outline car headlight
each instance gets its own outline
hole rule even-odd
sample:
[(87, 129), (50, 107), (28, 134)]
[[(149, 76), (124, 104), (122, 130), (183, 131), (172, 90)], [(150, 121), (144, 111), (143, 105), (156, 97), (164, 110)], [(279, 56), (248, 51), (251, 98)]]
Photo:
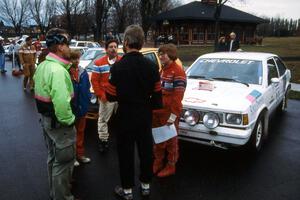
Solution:
[(94, 93), (93, 95), (92, 93), (90, 101), (92, 104), (96, 104), (97, 102), (97, 97)]
[(219, 124), (220, 121), (218, 115), (216, 113), (208, 112), (210, 113), (206, 113), (203, 117), (203, 123), (205, 126), (206, 127), (210, 129), (212, 129), (216, 128)]
[(227, 115), (226, 113), (225, 119), (227, 124), (229, 124), (240, 125), (242, 122), (242, 115), (240, 114), (234, 114), (228, 113)]
[(193, 126), (197, 124), (199, 120), (200, 116), (198, 112), (193, 110), (189, 110), (185, 111), (185, 112), (183, 117), (185, 122), (190, 125)]

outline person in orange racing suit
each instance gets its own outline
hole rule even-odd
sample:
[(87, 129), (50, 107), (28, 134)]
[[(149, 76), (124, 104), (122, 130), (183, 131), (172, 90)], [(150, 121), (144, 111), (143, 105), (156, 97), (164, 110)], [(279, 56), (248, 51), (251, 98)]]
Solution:
[[(182, 67), (178, 65), (175, 61), (177, 58), (177, 49), (175, 45), (171, 44), (167, 44), (161, 46), (158, 51), (160, 60), (162, 64), (161, 79), (163, 99), (163, 109), (153, 111), (153, 128), (158, 127), (166, 125), (170, 125), (174, 124), (178, 132), (179, 121), (180, 115), (182, 108), (182, 104), (181, 102), (183, 98), (186, 85), (186, 75)], [(164, 177), (169, 176), (175, 173), (175, 165), (178, 159), (178, 147), (177, 136), (176, 136), (164, 142), (158, 144), (154, 144), (154, 156), (153, 173), (160, 177)], [(164, 157), (167, 152), (167, 162), (168, 163), (164, 164)]]
[(109, 144), (108, 146), (109, 134), (108, 123), (113, 113), (117, 107), (117, 102), (108, 102), (106, 98), (105, 92), (105, 88), (108, 83), (108, 81), (110, 74), (110, 69), (113, 64), (122, 58), (117, 53), (118, 45), (118, 41), (114, 39), (107, 41), (105, 45), (106, 55), (102, 57), (95, 61), (93, 70), (91, 78), (91, 82), (96, 95), (99, 100), (99, 108), (98, 129), (98, 133), (100, 141), (99, 142), (99, 152), (104, 153), (108, 150)]

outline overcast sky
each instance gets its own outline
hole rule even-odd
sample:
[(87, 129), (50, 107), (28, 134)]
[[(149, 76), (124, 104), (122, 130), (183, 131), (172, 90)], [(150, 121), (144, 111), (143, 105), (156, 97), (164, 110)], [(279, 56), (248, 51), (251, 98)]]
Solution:
[[(287, 18), (300, 19), (300, 0), (241, 0), (228, 0), (231, 2), (225, 4), (227, 5), (249, 13), (254, 14), (258, 16), (277, 17), (279, 16), (283, 18)], [(182, 0), (186, 3), (187, 3), (191, 2), (196, 0)]]

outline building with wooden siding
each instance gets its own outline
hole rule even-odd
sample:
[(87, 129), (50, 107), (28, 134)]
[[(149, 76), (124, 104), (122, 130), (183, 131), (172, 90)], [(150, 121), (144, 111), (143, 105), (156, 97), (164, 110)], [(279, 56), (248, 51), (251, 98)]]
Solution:
[[(171, 35), (175, 36), (177, 44), (196, 45), (214, 44), (215, 34), (215, 20), (214, 16), (215, 10), (215, 4), (216, 0), (203, 0), (201, 1), (195, 1), (190, 3), (173, 9), (159, 14), (153, 18), (155, 23), (154, 30), (156, 36), (161, 35)], [(263, 19), (250, 14), (225, 5), (223, 5), (220, 17), (220, 32), (227, 35), (234, 30), (242, 44), (248, 41), (254, 41), (256, 26), (261, 23), (267, 22)]]

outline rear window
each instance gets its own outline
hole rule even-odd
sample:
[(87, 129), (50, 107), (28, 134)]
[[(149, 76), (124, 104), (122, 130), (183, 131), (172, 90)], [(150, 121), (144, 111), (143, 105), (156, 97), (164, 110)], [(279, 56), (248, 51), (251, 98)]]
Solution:
[(85, 47), (85, 43), (81, 42), (80, 42), (76, 45), (79, 47)]

